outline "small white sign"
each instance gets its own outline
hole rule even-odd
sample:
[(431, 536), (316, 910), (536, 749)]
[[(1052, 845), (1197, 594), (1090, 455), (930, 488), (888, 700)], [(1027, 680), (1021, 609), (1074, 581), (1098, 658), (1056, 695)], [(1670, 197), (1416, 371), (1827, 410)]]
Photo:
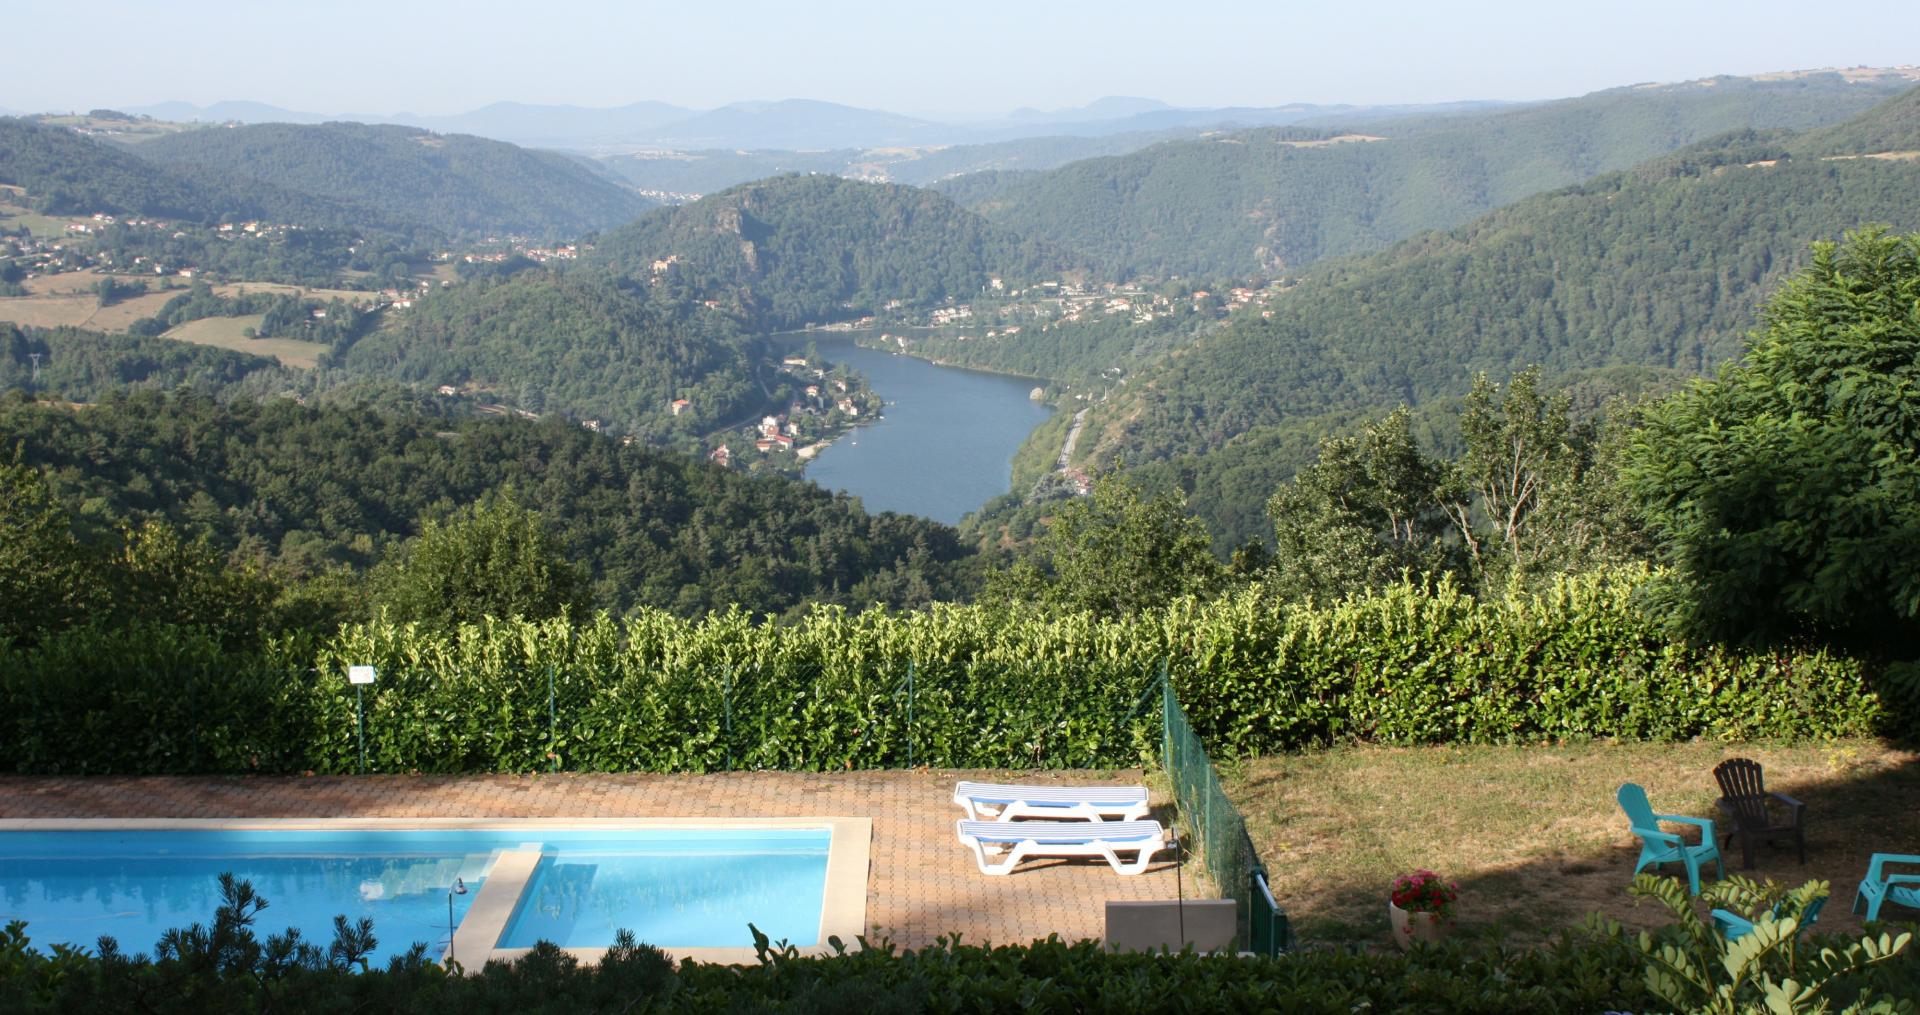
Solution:
[(375, 667), (368, 665), (357, 665), (348, 667), (348, 675), (350, 683), (356, 685), (371, 684), (375, 682)]

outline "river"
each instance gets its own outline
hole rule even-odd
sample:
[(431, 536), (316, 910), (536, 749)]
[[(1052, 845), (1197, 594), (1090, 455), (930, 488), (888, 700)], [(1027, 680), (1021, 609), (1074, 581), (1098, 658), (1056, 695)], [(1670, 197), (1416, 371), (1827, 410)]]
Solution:
[(861, 372), (887, 404), (882, 420), (855, 428), (822, 451), (806, 468), (805, 475), (821, 486), (859, 496), (868, 510), (907, 512), (950, 524), (1010, 489), (1012, 458), (1019, 445), (1053, 410), (1028, 398), (1036, 381), (931, 364), (927, 361), (858, 346), (847, 333), (815, 334), (789, 337), (795, 346), (814, 341), (822, 357)]

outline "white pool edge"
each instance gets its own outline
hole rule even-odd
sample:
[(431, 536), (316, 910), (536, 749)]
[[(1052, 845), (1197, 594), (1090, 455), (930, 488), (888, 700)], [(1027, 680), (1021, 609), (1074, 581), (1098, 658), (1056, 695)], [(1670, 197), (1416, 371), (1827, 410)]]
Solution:
[[(719, 830), (765, 830), (828, 829), (830, 838), (817, 944), (798, 948), (801, 955), (825, 955), (834, 952), (828, 939), (837, 937), (850, 949), (865, 931), (873, 820), (855, 817), (753, 818), (500, 818), (382, 817), (378, 818), (214, 818), (0, 819), (0, 831), (169, 831), (190, 830), (325, 831), (330, 830), (585, 831), (623, 829), (709, 828)], [(514, 960), (531, 949), (494, 947), (509, 921), (540, 854), (504, 852), (454, 933), (451, 951), (470, 973), (493, 959)], [(675, 958), (725, 964), (751, 964), (757, 960), (753, 947), (660, 947)], [(566, 952), (588, 963), (597, 963), (607, 948), (568, 948)], [(496, 890), (494, 876), (503, 876)]]

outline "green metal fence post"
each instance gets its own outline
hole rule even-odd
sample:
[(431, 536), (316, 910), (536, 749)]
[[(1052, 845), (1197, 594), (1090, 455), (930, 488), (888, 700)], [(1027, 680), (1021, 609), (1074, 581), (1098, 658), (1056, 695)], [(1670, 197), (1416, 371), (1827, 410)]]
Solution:
[(733, 684), (733, 668), (730, 664), (723, 667), (722, 692), (723, 716), (723, 735), (726, 745), (726, 766), (728, 771), (732, 771), (734, 767), (733, 742), (731, 738), (731, 692)]
[(365, 724), (365, 717), (363, 691), (361, 685), (355, 684), (358, 723), (357, 728), (357, 734), (359, 753), (359, 774), (365, 774), (366, 768), (366, 752), (364, 732)]
[(1176, 706), (1174, 696), (1167, 675), (1167, 662), (1164, 658), (1159, 664), (1158, 679), (1162, 694), (1163, 768), (1172, 780), (1174, 774), (1172, 724), (1173, 713)]
[(559, 770), (559, 757), (557, 749), (557, 715), (555, 697), (555, 668), (551, 663), (547, 669), (549, 697), (549, 736), (548, 753), (554, 772)]
[(907, 755), (907, 766), (910, 770), (915, 764), (914, 734), (915, 728), (915, 686), (916, 666), (910, 659), (907, 672), (907, 728), (906, 733)]

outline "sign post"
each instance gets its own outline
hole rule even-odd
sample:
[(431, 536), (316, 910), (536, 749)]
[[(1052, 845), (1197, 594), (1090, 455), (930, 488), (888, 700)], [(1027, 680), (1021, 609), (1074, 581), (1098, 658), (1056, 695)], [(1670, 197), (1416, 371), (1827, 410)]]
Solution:
[(366, 770), (365, 717), (363, 692), (365, 686), (373, 684), (375, 680), (375, 668), (370, 665), (357, 665), (348, 667), (348, 679), (355, 689), (358, 723), (359, 773), (364, 774)]

